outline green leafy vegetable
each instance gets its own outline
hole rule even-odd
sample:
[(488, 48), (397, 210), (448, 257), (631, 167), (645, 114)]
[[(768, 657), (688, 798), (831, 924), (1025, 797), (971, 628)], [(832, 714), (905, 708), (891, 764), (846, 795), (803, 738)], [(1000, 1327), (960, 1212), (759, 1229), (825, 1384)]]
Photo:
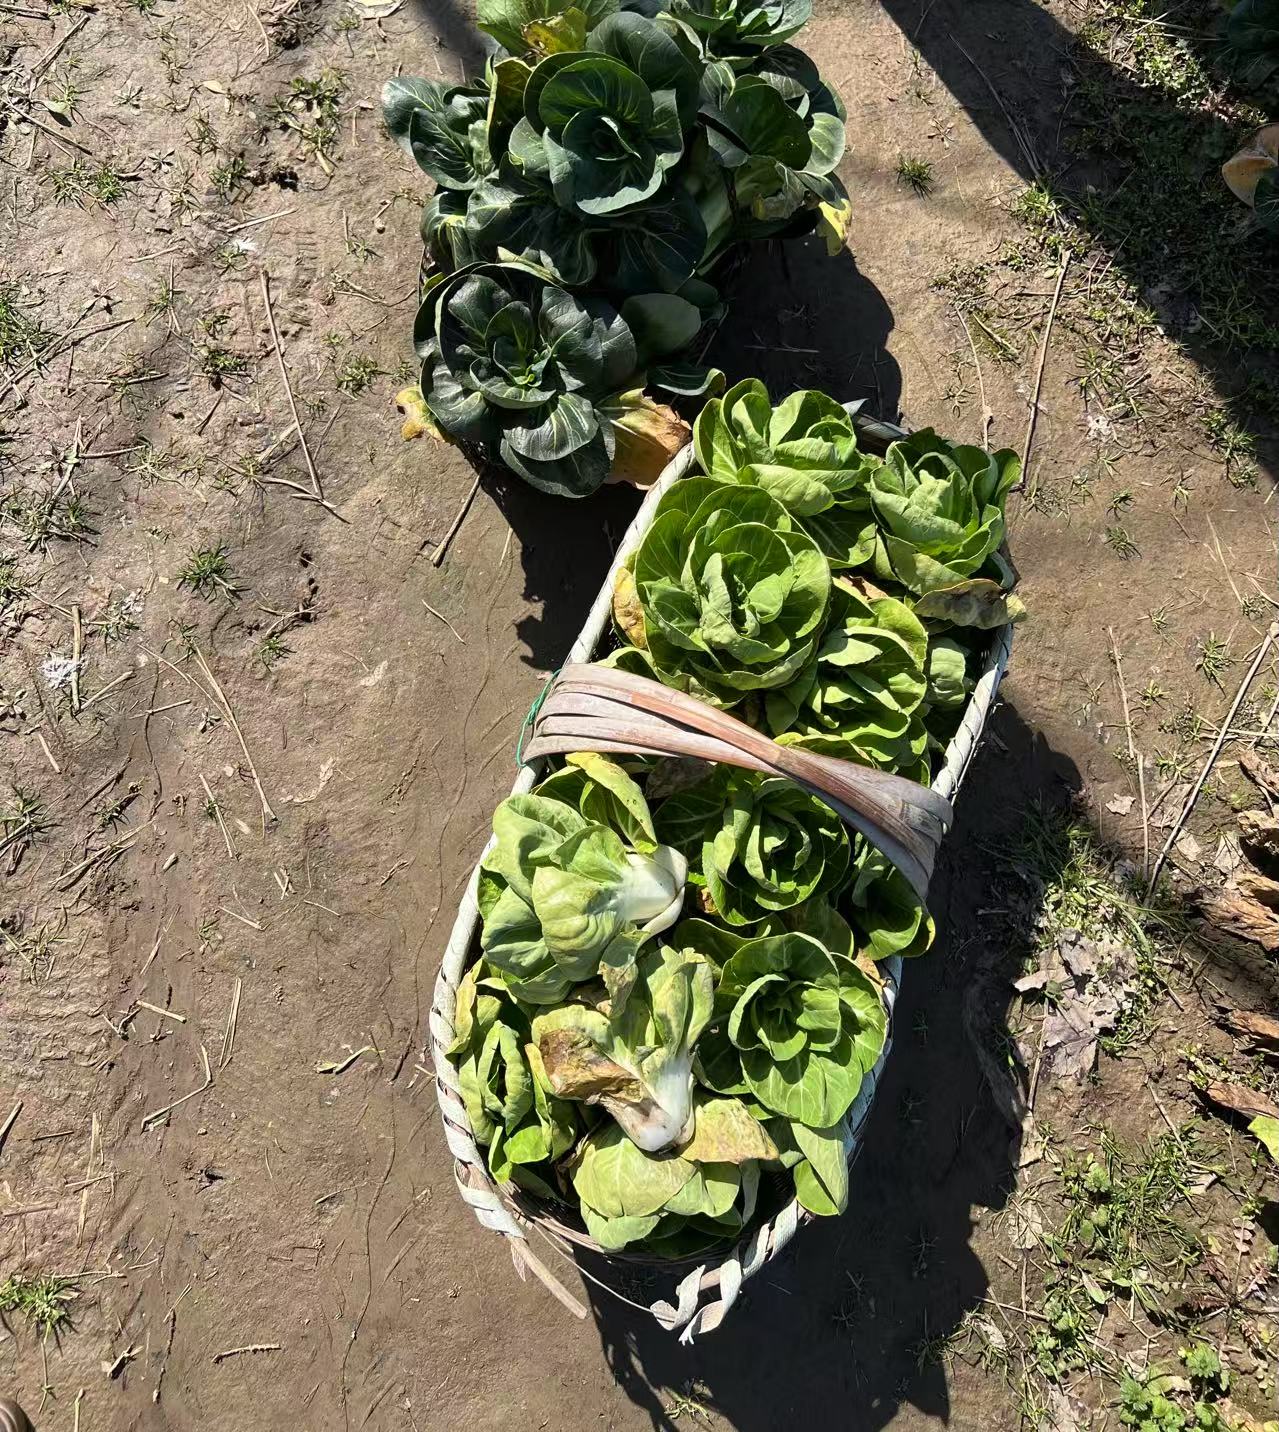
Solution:
[(386, 82), (382, 96), (384, 121), (392, 137), (415, 158), (420, 167), (444, 189), (469, 191), (494, 167), (488, 141), (489, 94), (484, 87), (451, 86), (425, 79), (397, 78)]
[(755, 0), (670, 0), (664, 10), (707, 54), (740, 58), (781, 43), (795, 34), (811, 17), (811, 0), (767, 0), (762, 5)]
[(843, 1119), (860, 1089), (862, 1079), (880, 1056), (886, 1033), (886, 1017), (878, 989), (857, 965), (830, 952), (816, 940), (797, 932), (744, 941), (724, 966), (716, 996), (717, 1029), (703, 1039), (700, 1054), (704, 1082), (723, 1093), (748, 1096), (770, 1111), (813, 1129), (829, 1129)]
[[(574, 754), (534, 790), (499, 806), (479, 883), (482, 954), (459, 990), (454, 1057), (468, 1112), (496, 1177), (554, 1198), (575, 1197), (586, 1231), (605, 1251), (641, 1246), (653, 1258), (685, 1258), (739, 1236), (754, 1216), (762, 1170), (814, 1215), (836, 1215), (847, 1206), (851, 1108), (885, 1048), (885, 993), (899, 960), (926, 951), (935, 925), (911, 884), (861, 833), (850, 833), (829, 807), (786, 779), (689, 760)], [(631, 642), (607, 659), (739, 712), (777, 740), (925, 781), (964, 707), (989, 627), (1018, 616), (1012, 569), (1000, 554), (1004, 499), (1017, 471), (1012, 455), (956, 446), (929, 432), (893, 443), (883, 462), (860, 451), (852, 415), (819, 392), (798, 392), (774, 408), (763, 385), (750, 380), (707, 404), (694, 437), (705, 475), (673, 483), (619, 574), (612, 601), (617, 629)], [(628, 297), (617, 314), (638, 354), (685, 344), (714, 300), (695, 284)], [(662, 415), (636, 389), (601, 399), (600, 411), (638, 440)], [(558, 74), (571, 52), (554, 46), (578, 22), (567, 13), (531, 22)], [(1262, 1119), (1252, 1129), (1273, 1152), (1279, 1131)]]
[(692, 1137), (693, 1049), (714, 1008), (712, 968), (704, 956), (663, 947), (638, 959), (633, 987), (607, 1011), (582, 1003), (568, 1003), (535, 1018), (533, 1031), (551, 1087), (558, 1097), (602, 1104), (639, 1148), (655, 1153)]
[(838, 817), (825, 804), (784, 778), (769, 779), (730, 767), (717, 767), (703, 783), (662, 803), (657, 812), (658, 829), (663, 839), (687, 855), (695, 878), (704, 885), (704, 895), (711, 912), (731, 926), (750, 925), (837, 890), (847, 876), (850, 857), (849, 837)]
[(800, 672), (814, 652), (830, 597), (830, 568), (811, 538), (797, 529), (786, 509), (762, 490), (695, 477), (674, 485), (660, 500), (655, 517), (617, 587), (613, 612), (620, 628), (664, 682), (726, 707), (750, 693), (785, 685)]
[(953, 444), (928, 428), (890, 445), (884, 463), (870, 477), (871, 502), (880, 531), (875, 554), (875, 574), (882, 580), (896, 581), (912, 593), (925, 594), (941, 588), (950, 589), (976, 575), (994, 557), (1004, 537), (1004, 499), (1020, 474), (1019, 460), (1009, 449), (991, 454), (980, 448)]
[(534, 1074), (530, 1060), (536, 1061), (536, 1051), (529, 1048), (530, 1032), (527, 1020), (499, 980), (489, 977), (483, 961), (477, 961), (459, 984), (455, 1015), (455, 1038), (449, 1052), (457, 1067), (463, 1102), (478, 1142), (488, 1147), (490, 1168), (498, 1180), (517, 1183), (544, 1194), (552, 1190), (531, 1166), (560, 1157), (572, 1147), (576, 1137), (576, 1120), (570, 1106), (549, 1095)]
[(856, 567), (870, 560), (875, 551), (875, 525), (871, 509), (868, 478), (880, 460), (859, 451), (851, 415), (826, 395), (812, 390), (797, 391), (774, 409), (762, 381), (748, 378), (705, 405), (696, 422), (694, 436), (697, 459), (704, 472), (719, 479), (758, 486), (779, 501), (817, 542), (833, 567)]
[[(598, 789), (602, 772), (613, 803), (587, 791), (579, 805), (538, 792), (510, 797), (497, 808), (493, 822), (495, 845), (482, 862), (478, 901), (483, 921), (481, 944), (488, 963), (519, 999), (538, 1005), (560, 1002), (575, 984), (602, 973), (620, 989), (631, 976), (636, 954), (647, 940), (672, 925), (680, 914), (687, 866), (683, 855), (654, 841), (643, 796), (621, 769), (598, 757), (590, 769), (592, 792)], [(592, 820), (582, 809), (605, 818)]]
[[(802, 52), (784, 42), (808, 19), (810, 0), (642, 0), (622, 6), (618, 0), (479, 0), (478, 23), (503, 46), (474, 83), (457, 85), (399, 76), (383, 87), (385, 128), (438, 186), (424, 208), (421, 231), (437, 290), (417, 328), (418, 347), (430, 364), (421, 388), (445, 436), (486, 445), (523, 478), (551, 493), (578, 497), (593, 490), (608, 471), (617, 449), (608, 425), (599, 422), (598, 401), (613, 392), (659, 386), (678, 396), (704, 396), (719, 379), (690, 358), (720, 300), (711, 281), (731, 249), (768, 236), (800, 234), (820, 225), (829, 238), (847, 228), (848, 200), (835, 175), (845, 143), (843, 106)], [(517, 346), (500, 356), (477, 332), (461, 367), (438, 352), (423, 352), (437, 325), (439, 303), (451, 305), (480, 265), (487, 271), (532, 268), (595, 319), (642, 302), (655, 314), (659, 297), (671, 299), (657, 325), (643, 324), (627, 373), (564, 375), (564, 364), (546, 361), (558, 334), (505, 333)], [(539, 303), (508, 272), (496, 280), (541, 325)]]
[(859, 946), (875, 961), (893, 957), (911, 957), (926, 952), (933, 942), (935, 931), (934, 921), (903, 875), (877, 850), (859, 835), (854, 840), (853, 879), (845, 906), (847, 914), (857, 933)]
[(505, 462), (532, 484), (550, 492), (573, 494), (593, 490), (607, 475), (611, 454), (611, 432), (595, 411), (595, 402), (625, 386), (637, 363), (636, 344), (624, 320), (601, 300), (575, 298), (532, 264), (470, 264), (431, 288), (419, 312), (414, 338), (424, 362), (421, 384), (426, 404), (442, 428), (454, 438), (498, 447)]
[(928, 635), (910, 608), (864, 583), (838, 578), (833, 587), (830, 622), (813, 660), (795, 682), (765, 697), (767, 723), (777, 739), (838, 757), (926, 778), (926, 763), (921, 767), (927, 740), (918, 712), (927, 690)]

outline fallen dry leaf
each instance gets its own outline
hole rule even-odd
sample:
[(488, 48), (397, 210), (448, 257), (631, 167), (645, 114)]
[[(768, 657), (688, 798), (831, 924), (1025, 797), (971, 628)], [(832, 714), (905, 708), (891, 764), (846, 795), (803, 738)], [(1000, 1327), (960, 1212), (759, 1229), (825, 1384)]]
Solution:
[(1209, 1102), (1222, 1109), (1248, 1119), (1263, 1117), (1279, 1119), (1279, 1106), (1262, 1093), (1242, 1085), (1213, 1081), (1205, 1087), (1204, 1093)]
[(660, 404), (640, 394), (612, 419), (616, 448), (608, 482), (627, 482), (642, 489), (652, 486), (675, 455), (688, 441), (691, 434), (690, 426), (669, 406)]
[(1045, 968), (1023, 976), (1013, 982), (1013, 989), (1024, 994), (1045, 989), (1049, 981), (1049, 971)]
[(1150, 822), (1152, 829), (1170, 829), (1175, 826), (1191, 790), (1191, 782), (1175, 782), (1168, 786), (1158, 799), (1158, 809), (1151, 815)]
[(1279, 855), (1279, 819), (1258, 810), (1242, 812), (1237, 818), (1244, 841), (1272, 855)]
[(1267, 952), (1279, 951), (1279, 914), (1238, 890), (1216, 893), (1202, 892), (1198, 898), (1199, 908), (1208, 921), (1224, 932), (1260, 945)]
[(1099, 1034), (1114, 1028), (1134, 986), (1135, 960), (1132, 952), (1114, 940), (1092, 941), (1075, 930), (1061, 934), (1045, 968), (1048, 980), (1059, 988), (1060, 995), (1045, 1014), (1043, 1028), (1043, 1073), (1082, 1081), (1090, 1075), (1096, 1063)]
[(1127, 816), (1133, 808), (1135, 798), (1130, 795), (1113, 797), (1106, 805), (1107, 811), (1117, 816)]
[(1270, 796), (1279, 799), (1279, 774), (1253, 751), (1244, 750), (1237, 759), (1241, 770), (1256, 784)]
[(1079, 1432), (1083, 1429), (1091, 1426), (1092, 1418), (1086, 1406), (1078, 1399), (1058, 1387), (1049, 1386), (1044, 1419), (1040, 1424), (1041, 1432)]
[(1224, 1013), (1222, 1017), (1225, 1024), (1231, 1031), (1247, 1038), (1258, 1044), (1271, 1046), (1279, 1051), (1279, 1019), (1269, 1015), (1250, 1011), (1230, 1010)]
[(1279, 124), (1270, 124), (1257, 129), (1247, 141), (1222, 167), (1222, 176), (1233, 194), (1250, 207), (1254, 206), (1256, 189), (1262, 175), (1275, 168), (1279, 160)]
[(1250, 867), (1245, 867), (1237, 873), (1236, 886), (1244, 894), (1272, 910), (1279, 910), (1279, 883)]
[(1226, 878), (1232, 876), (1243, 861), (1239, 838), (1230, 831), (1220, 836), (1212, 864)]

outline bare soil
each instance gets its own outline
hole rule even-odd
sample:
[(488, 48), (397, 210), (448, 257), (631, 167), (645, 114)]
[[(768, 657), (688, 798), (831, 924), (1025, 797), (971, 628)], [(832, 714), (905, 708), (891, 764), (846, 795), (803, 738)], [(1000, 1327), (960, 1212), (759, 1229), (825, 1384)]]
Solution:
[[(423, 1048), (435, 970), (464, 881), (511, 777), (523, 714), (575, 634), (636, 498), (618, 490), (572, 505), (487, 477), (439, 565), (431, 561), (475, 481), (457, 451), (400, 439), (393, 393), (416, 376), (409, 362), (423, 178), (379, 131), (377, 90), (393, 71), (459, 77), (480, 47), (453, 0), (413, 0), (376, 23), (331, 0), (104, 0), (94, 5), (6, 5), (0, 47), (11, 107), (0, 121), (0, 281), (37, 338), (0, 376), (0, 549), (27, 590), (0, 606), (0, 1107), (0, 1259), (0, 1273), (73, 1277), (72, 1322), (43, 1342), (18, 1316), (0, 1330), (0, 1382), (48, 1428), (216, 1429), (785, 1427), (1014, 1429), (1023, 1415), (1004, 1377), (933, 1349), (987, 1300), (1024, 1310), (1026, 1259), (1009, 1237), (1009, 1205), (1039, 1180), (992, 1070), (1040, 1016), (1013, 1006), (1036, 903), (1008, 873), (1007, 850), (1034, 805), (1068, 806), (1139, 861), (1144, 838), (1127, 751), (1112, 633), (1153, 798), (1185, 774), (1155, 771), (1155, 752), (1180, 745), (1196, 770), (1208, 743), (1159, 729), (1184, 705), (1217, 723), (1274, 614), (1273, 440), (1260, 433), (1253, 485), (1233, 486), (1198, 417), (1239, 389), (1245, 360), (1175, 331), (1143, 337), (1138, 363), (1152, 418), (1124, 420), (1080, 383), (1089, 258), (1078, 258), (1049, 339), (1027, 491), (1012, 513), (1011, 541), (1028, 607), (1001, 709), (963, 797), (935, 895), (939, 947), (907, 972), (893, 1054), (845, 1217), (810, 1229), (756, 1282), (722, 1332), (687, 1350), (599, 1294), (584, 1325), (514, 1275), (501, 1240), (479, 1228), (454, 1191)], [(1016, 227), (1007, 207), (1034, 177), (1017, 132), (1050, 155), (1061, 133), (1068, 51), (1085, 11), (1060, 0), (820, 0), (803, 43), (849, 106), (849, 251), (830, 262), (810, 243), (752, 258), (715, 354), (732, 378), (758, 373), (775, 389), (820, 384), (881, 414), (980, 441), (984, 389), (995, 443), (1022, 448), (1059, 266), (1050, 254), (1018, 272), (1009, 304), (1026, 316), (1009, 355), (971, 342), (946, 273), (994, 260)], [(1173, 983), (1139, 1043), (1082, 1087), (1038, 1087), (1036, 1123), (1078, 1143), (1104, 1124), (1138, 1140), (1201, 1109), (1179, 1053), (1194, 1043), (1234, 1057), (1213, 1003), (1274, 1004), (1273, 964), (1235, 951)], [(1242, 778), (1215, 776), (1193, 822), (1209, 856)], [(925, 198), (895, 177), (899, 155), (926, 155), (936, 180)], [(274, 321), (318, 486), (299, 443), (268, 320)], [(1215, 685), (1202, 668), (1210, 633), (1229, 648)]]

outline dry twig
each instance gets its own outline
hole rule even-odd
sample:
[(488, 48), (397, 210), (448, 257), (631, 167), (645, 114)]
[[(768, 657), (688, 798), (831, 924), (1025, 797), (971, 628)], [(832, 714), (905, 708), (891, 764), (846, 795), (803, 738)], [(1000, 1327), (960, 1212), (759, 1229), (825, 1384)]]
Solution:
[(221, 812), (220, 805), (214, 796), (205, 777), (201, 773), (199, 778), (205, 792), (209, 808), (213, 813), (224, 840), (225, 845), (228, 856), (233, 860), (237, 858), (237, 853), (232, 843)]
[(207, 682), (214, 698), (220, 706), (239, 743), (260, 801), (263, 836), (265, 836), (267, 818), (274, 822), (277, 818), (267, 799), (255, 765), (249, 752), (243, 732), (224, 692), (213, 673), (205, 657), (198, 647), (193, 647), (192, 652)]
[(431, 557), (432, 566), (440, 567), (452, 541), (459, 531), (480, 486), (480, 479), (477, 475), (451, 526)]
[(212, 1361), (216, 1364), (226, 1359), (240, 1355), (279, 1351), (282, 1345), (275, 1343), (261, 1343), (241, 1346), (224, 1350), (212, 1356)]
[(1207, 759), (1167, 837), (1151, 872), (1146, 889), (1146, 899), (1150, 898), (1167, 857), (1191, 812), (1228, 735), (1238, 710), (1265, 657), (1279, 636), (1279, 622), (1270, 627), (1238, 689), (1227, 715), (1221, 726)]
[(1070, 262), (1070, 255), (1067, 250), (1062, 261), (1042, 340), (1034, 389), (1030, 402), (1030, 408), (1022, 458), (1022, 482), (1029, 482), (1031, 452), (1036, 429), (1042, 385), (1051, 334), (1065, 278)]
[(204, 1082), (167, 1105), (144, 1116), (141, 1122), (142, 1131), (147, 1131), (157, 1122), (165, 1118), (180, 1105), (206, 1091), (214, 1082), (206, 1046), (201, 1044), (201, 1052), (204, 1074)]
[(1149, 810), (1144, 775), (1144, 759), (1136, 749), (1125, 682), (1119, 653), (1113, 628), (1107, 628), (1120, 692), (1129, 754), (1136, 767), (1142, 817), (1143, 839), (1143, 875), (1149, 870)]
[[(262, 295), (270, 334), (293, 420), (312, 485), (311, 497), (339, 516), (325, 499), (321, 483), (301, 423), (273, 315), (268, 272), (264, 266), (260, 274)], [(277, 478), (278, 485), (298, 486)]]

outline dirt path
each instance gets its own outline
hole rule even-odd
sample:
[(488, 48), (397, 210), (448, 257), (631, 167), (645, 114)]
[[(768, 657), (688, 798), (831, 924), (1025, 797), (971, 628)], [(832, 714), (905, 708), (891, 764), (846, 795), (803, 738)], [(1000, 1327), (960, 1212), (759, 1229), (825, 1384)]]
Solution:
[[(21, 1104), (0, 1142), (0, 1270), (74, 1278), (71, 1324), (43, 1345), (19, 1319), (0, 1341), (0, 1377), (49, 1428), (564, 1428), (679, 1426), (1016, 1427), (1021, 1415), (1001, 1380), (920, 1353), (1011, 1277), (988, 1213), (1008, 1206), (1018, 1161), (979, 1050), (1004, 1025), (1007, 951), (991, 956), (992, 847), (1010, 837), (1031, 799), (1079, 793), (1102, 826), (1130, 780), (1114, 757), (1123, 733), (1105, 633), (1113, 625), (1132, 692), (1153, 681), (1166, 695), (1141, 707), (1138, 737), (1152, 762), (1161, 720), (1181, 702), (1218, 715), (1241, 669), (1205, 681), (1202, 643), (1220, 638), (1237, 664), (1266, 628), (1275, 602), (1265, 441), (1254, 485), (1234, 486), (1200, 419), (1237, 388), (1238, 369), (1149, 333), (1139, 351), (1160, 420), (1124, 425), (1080, 383), (1082, 289), (1068, 288), (1046, 365), (1030, 487), (1012, 526), (1032, 622), (1020, 637), (1006, 707), (966, 796), (938, 900), (943, 945), (907, 982), (899, 1042), (846, 1218), (804, 1236), (797, 1258), (760, 1281), (730, 1332), (686, 1353), (601, 1305), (596, 1326), (574, 1324), (483, 1234), (455, 1196), (421, 1049), (434, 971), (464, 878), (509, 779), (522, 715), (575, 633), (634, 500), (615, 491), (575, 507), (485, 486), (440, 566), (430, 560), (474, 482), (455, 452), (401, 441), (391, 396), (415, 376), (408, 362), (421, 175), (379, 133), (376, 92), (393, 70), (458, 76), (475, 40), (444, 0), (363, 22), (333, 0), (214, 5), (198, 0), (108, 0), (94, 8), (39, 2), (3, 16), (7, 92), (31, 118), (3, 120), (0, 370), (0, 798), (7, 816), (0, 882), (0, 1117)], [(1066, 5), (820, 3), (805, 44), (849, 104), (852, 253), (827, 266), (810, 250), (755, 259), (717, 348), (723, 367), (785, 387), (811, 384), (976, 439), (984, 390), (997, 442), (1021, 446), (1060, 258), (1037, 250), (998, 299), (1021, 321), (1007, 354), (967, 339), (996, 309), (955, 271), (999, 258), (1026, 175), (1014, 128), (1049, 146), (1061, 106), (1035, 103), (1080, 17)], [(1120, 1065), (1080, 1119), (1121, 1111), (1143, 1079)], [(927, 154), (937, 182), (925, 199), (894, 177), (900, 155)], [(942, 46), (960, 36), (976, 63), (967, 71)], [(290, 388), (316, 477), (291, 423)]]

